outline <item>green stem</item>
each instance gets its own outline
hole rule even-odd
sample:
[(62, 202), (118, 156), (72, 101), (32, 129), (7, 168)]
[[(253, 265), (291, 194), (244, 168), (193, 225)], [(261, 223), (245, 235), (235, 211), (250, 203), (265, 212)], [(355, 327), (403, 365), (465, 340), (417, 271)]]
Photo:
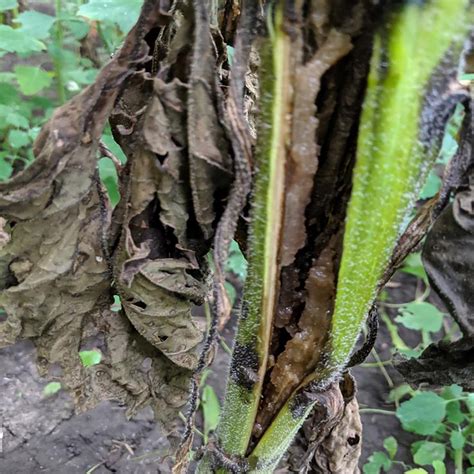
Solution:
[(380, 409), (368, 408), (364, 409), (364, 408), (359, 410), (359, 413), (364, 414), (364, 413), (369, 414), (373, 414), (390, 415), (395, 416), (396, 414), (395, 412), (387, 410)]
[(244, 305), (241, 312), (222, 418), (217, 431), (217, 435), (221, 448), (229, 455), (245, 456), (252, 433), (259, 404), (267, 363), (279, 270), (277, 259), (279, 230), (281, 226), (285, 176), (285, 142), (288, 132), (286, 120), (290, 87), (289, 78), (290, 39), (282, 29), (283, 15), (279, 7), (276, 12), (275, 36), (263, 42), (260, 54), (262, 69), (261, 77), (260, 130), (255, 156), (257, 173), (252, 201), (251, 221), (248, 254), (249, 268), (243, 296)]
[(454, 452), (455, 470), (455, 474), (463, 474), (463, 449), (456, 449)]
[(56, 20), (56, 30), (54, 38), (54, 45), (55, 49), (53, 57), (53, 62), (56, 81), (57, 92), (59, 103), (62, 104), (66, 102), (66, 94), (63, 75), (62, 72), (62, 54), (64, 34), (61, 18), (62, 14), (62, 0), (55, 0)]
[[(391, 389), (395, 386), (394, 385), (393, 381), (384, 366), (377, 352), (374, 347), (374, 349), (372, 349), (372, 353), (375, 359), (376, 359), (376, 363), (378, 367), (382, 373), (387, 382), (387, 383)], [(390, 364), (390, 361), (388, 361), (387, 364)]]

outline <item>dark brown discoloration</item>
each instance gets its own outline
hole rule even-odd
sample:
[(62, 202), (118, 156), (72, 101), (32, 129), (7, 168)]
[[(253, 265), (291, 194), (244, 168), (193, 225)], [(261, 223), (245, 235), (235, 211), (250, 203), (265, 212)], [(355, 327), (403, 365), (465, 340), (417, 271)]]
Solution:
[(233, 352), (232, 364), (230, 370), (230, 376), (233, 382), (250, 391), (253, 387), (257, 380), (258, 375), (259, 363), (258, 355), (256, 352), (254, 345), (243, 345), (236, 343)]

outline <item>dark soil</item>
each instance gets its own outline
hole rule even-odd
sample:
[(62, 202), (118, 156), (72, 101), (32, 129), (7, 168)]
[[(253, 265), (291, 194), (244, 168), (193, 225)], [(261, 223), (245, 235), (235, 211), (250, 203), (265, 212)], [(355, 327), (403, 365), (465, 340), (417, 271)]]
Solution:
[[(104, 402), (91, 412), (75, 415), (70, 397), (63, 391), (47, 398), (42, 392), (47, 382), (38, 376), (35, 365), (35, 350), (31, 343), (21, 342), (11, 347), (0, 350), (0, 474), (31, 474), (39, 472), (65, 474), (101, 474), (110, 472), (143, 474), (170, 472), (169, 467), (158, 460), (168, 446), (159, 428), (153, 421), (151, 410), (145, 409), (134, 419), (127, 421), (124, 414), (125, 409), (113, 403)], [(411, 465), (409, 446), (414, 437), (402, 430), (396, 416), (376, 414), (362, 414), (364, 424), (362, 466), (370, 454), (381, 449), (384, 438), (395, 435), (400, 446), (397, 459)], [(361, 408), (378, 408), (394, 411), (394, 405), (386, 402), (390, 386), (379, 368), (358, 367), (353, 371), (358, 383), (359, 392), (358, 397)], [(208, 383), (212, 383), (221, 399), (223, 391), (222, 383), (228, 361), (228, 355), (222, 350), (216, 358)], [(409, 302), (413, 297), (413, 280), (404, 276), (404, 283), (401, 287), (390, 290), (392, 301)], [(377, 345), (378, 354), (382, 360), (390, 359), (390, 339), (385, 326), (381, 323)], [(388, 365), (388, 371), (395, 384), (402, 382), (400, 376)], [(392, 473), (404, 473), (403, 469), (393, 468)]]

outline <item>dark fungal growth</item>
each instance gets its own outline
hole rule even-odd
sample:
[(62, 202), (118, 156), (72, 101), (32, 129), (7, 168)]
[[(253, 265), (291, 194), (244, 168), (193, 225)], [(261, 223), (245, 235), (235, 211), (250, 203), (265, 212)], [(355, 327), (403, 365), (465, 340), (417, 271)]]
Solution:
[(230, 371), (230, 377), (236, 384), (248, 390), (252, 390), (253, 386), (257, 381), (259, 364), (258, 355), (255, 349), (255, 345), (251, 344), (244, 345), (236, 343), (233, 353), (232, 364)]

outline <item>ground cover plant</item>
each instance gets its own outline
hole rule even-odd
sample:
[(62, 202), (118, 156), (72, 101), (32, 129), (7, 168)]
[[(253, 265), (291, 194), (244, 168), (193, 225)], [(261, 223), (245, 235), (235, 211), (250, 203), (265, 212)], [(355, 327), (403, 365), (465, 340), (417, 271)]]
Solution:
[[(391, 390), (395, 409), (384, 414), (398, 417), (404, 429), (420, 436), (412, 445), (412, 460), (397, 460), (397, 440), (389, 436), (362, 468), (367, 474), (399, 468), (420, 473), (428, 465), (440, 473), (453, 466), (460, 473), (472, 462), (472, 285), (469, 278), (472, 259), (472, 128), (469, 38), (474, 11), (470, 1), (386, 2), (274, 1), (270, 2), (130, 0), (56, 3), (47, 14), (18, 1), (1, 1), (0, 47), (6, 66), (0, 74), (2, 152), (0, 156), (1, 276), (0, 345), (5, 346), (27, 337), (35, 342), (40, 374), (51, 379), (44, 392), (49, 396), (66, 387), (80, 410), (90, 409), (105, 399), (125, 403), (131, 416), (148, 404), (173, 443), (174, 472), (272, 472), (279, 468), (307, 472), (356, 472), (361, 450), (361, 425), (352, 370), (372, 353), (382, 372), (385, 364), (373, 350), (380, 314), (397, 351), (392, 362), (408, 382)], [(387, 312), (394, 305), (380, 292), (399, 266), (417, 278), (425, 291), (400, 305), (394, 319)], [(218, 342), (232, 355), (222, 405), (207, 379)], [(220, 331), (237, 318), (237, 331), (231, 348), (223, 339)], [(419, 344), (414, 348), (404, 341), (399, 328), (420, 332)], [(442, 311), (432, 304), (428, 283), (446, 306)], [(202, 428), (195, 427), (198, 409), (202, 416)]]

